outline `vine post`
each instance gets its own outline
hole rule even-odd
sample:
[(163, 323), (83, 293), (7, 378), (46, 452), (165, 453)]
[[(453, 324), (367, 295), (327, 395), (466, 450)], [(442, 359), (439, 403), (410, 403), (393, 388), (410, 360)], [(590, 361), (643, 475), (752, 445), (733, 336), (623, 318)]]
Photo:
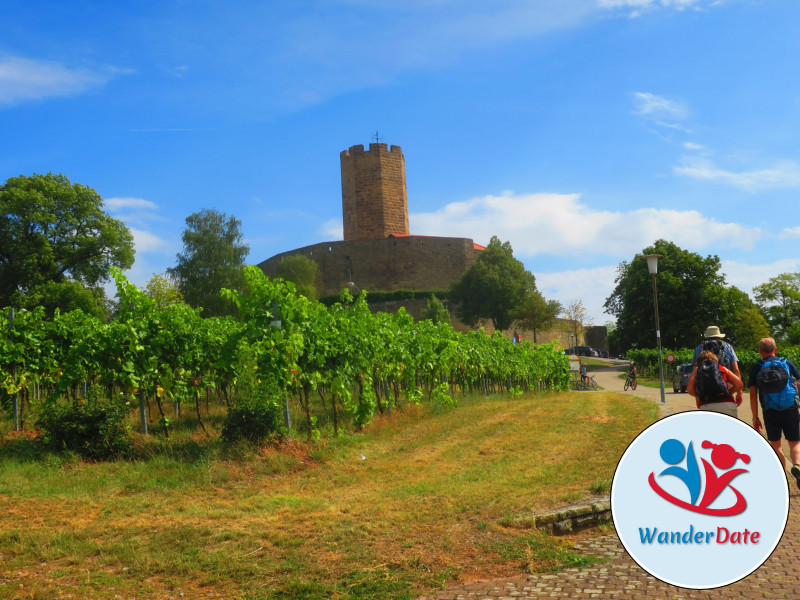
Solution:
[[(13, 395), (13, 409), (14, 431), (20, 431), (19, 418), (19, 413), (18, 392), (15, 391)], [(9, 332), (13, 338), (14, 307), (12, 307), (9, 312)], [(17, 378), (16, 361), (12, 362), (12, 377), (14, 388), (16, 389)]]

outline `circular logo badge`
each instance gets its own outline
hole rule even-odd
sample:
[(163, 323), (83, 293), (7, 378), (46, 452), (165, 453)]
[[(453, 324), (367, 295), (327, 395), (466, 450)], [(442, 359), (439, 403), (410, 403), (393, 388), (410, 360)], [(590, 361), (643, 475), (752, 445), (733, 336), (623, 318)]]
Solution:
[(789, 491), (784, 469), (770, 444), (752, 428), (735, 418), (715, 412), (695, 411), (675, 414), (658, 421), (639, 434), (620, 459), (612, 482), (611, 499), (612, 516), (618, 537), (628, 553), (646, 572), (669, 584), (690, 589), (710, 589), (734, 583), (756, 570), (774, 551), (786, 526), (789, 510)]

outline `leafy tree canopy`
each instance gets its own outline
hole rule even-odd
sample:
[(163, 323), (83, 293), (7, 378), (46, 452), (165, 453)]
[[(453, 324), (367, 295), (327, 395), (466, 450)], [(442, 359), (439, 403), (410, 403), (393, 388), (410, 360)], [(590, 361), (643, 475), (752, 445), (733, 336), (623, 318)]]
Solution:
[(127, 270), (134, 262), (133, 236), (126, 226), (103, 211), (103, 200), (94, 189), (80, 184), (72, 184), (65, 175), (48, 173), (10, 178), (0, 188), (0, 305), (32, 306), (35, 302), (45, 305), (50, 314), (56, 307), (64, 311), (79, 307), (99, 316), (107, 315), (105, 294), (98, 286), (109, 279), (109, 269), (115, 266)]
[(153, 274), (151, 278), (146, 283), (144, 291), (145, 295), (155, 300), (156, 306), (160, 310), (172, 305), (184, 304), (183, 296), (176, 286), (168, 277), (158, 274)]
[(182, 235), (183, 251), (177, 255), (176, 267), (167, 269), (167, 274), (174, 280), (185, 301), (194, 308), (203, 307), (203, 316), (221, 316), (235, 313), (235, 306), (219, 293), (224, 288), (236, 291), (242, 291), (246, 285), (243, 272), (245, 259), (249, 252), (249, 247), (245, 244), (240, 230), (241, 222), (234, 217), (213, 209), (205, 209), (190, 215), (186, 218), (186, 228)]
[(653, 288), (653, 282), (643, 255), (659, 254), (657, 281), (659, 316), (663, 344), (672, 347), (694, 347), (700, 340), (703, 332), (708, 325), (718, 325), (724, 332), (733, 326), (732, 318), (725, 308), (726, 299), (736, 296), (735, 292), (726, 292), (725, 281), (720, 269), (720, 259), (713, 255), (703, 257), (698, 254), (684, 250), (669, 241), (659, 240), (639, 253), (629, 262), (625, 261), (619, 264), (615, 290), (605, 301), (605, 310), (617, 318), (615, 338), (623, 349), (634, 347), (648, 348), (656, 346)]
[(514, 312), (514, 321), (517, 326), (523, 329), (532, 331), (534, 337), (532, 342), (537, 343), (537, 332), (545, 330), (549, 328), (563, 309), (562, 305), (556, 300), (546, 300), (542, 294), (535, 290), (526, 293), (521, 303)]
[(290, 282), (294, 283), (297, 293), (304, 296), (312, 301), (317, 299), (316, 279), (317, 275), (318, 267), (316, 262), (301, 254), (296, 254), (284, 257), (279, 264), (277, 270), (278, 277)]
[(534, 276), (524, 268), (523, 264), (513, 257), (513, 251), (509, 242), (501, 243), (497, 237), (493, 236), (489, 244), (458, 282), (452, 286), (450, 300), (458, 305), (457, 312), (461, 320), (468, 325), (475, 326), (480, 319), (490, 319), (496, 331), (509, 328), (513, 321), (514, 312), (521, 304), (526, 294), (536, 289)]
[(433, 293), (427, 300), (427, 306), (421, 318), (430, 320), (436, 324), (441, 324), (439, 323), (450, 325), (451, 321), (450, 313), (444, 304)]
[(786, 338), (789, 331), (800, 319), (800, 273), (785, 273), (769, 279), (766, 283), (754, 287), (754, 295), (760, 307), (763, 311), (776, 336), (782, 339)]

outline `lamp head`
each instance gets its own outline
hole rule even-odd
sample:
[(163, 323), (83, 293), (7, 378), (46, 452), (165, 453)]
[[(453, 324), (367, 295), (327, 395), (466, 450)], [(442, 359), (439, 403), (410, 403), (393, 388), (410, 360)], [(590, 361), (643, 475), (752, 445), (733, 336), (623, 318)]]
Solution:
[(662, 255), (654, 254), (649, 255), (642, 256), (647, 260), (648, 270), (651, 275), (656, 275), (658, 267), (658, 259), (663, 257)]

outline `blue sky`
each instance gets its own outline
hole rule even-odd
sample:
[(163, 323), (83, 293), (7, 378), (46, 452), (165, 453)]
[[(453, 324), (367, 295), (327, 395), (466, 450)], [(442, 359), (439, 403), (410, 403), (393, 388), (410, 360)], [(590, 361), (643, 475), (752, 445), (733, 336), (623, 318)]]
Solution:
[(800, 1), (788, 0), (414, 0), (221, 1), (135, 0), (129, 2), (5, 0), (0, 10), (0, 179), (54, 171), (98, 190), (111, 214), (125, 221), (136, 237), (136, 262), (128, 276), (138, 284), (174, 265), (186, 216), (203, 208), (216, 208), (240, 218), (253, 264), (285, 250), (341, 238), (340, 150), (368, 143), (376, 129), (385, 143), (401, 146), (405, 155), (411, 233), (469, 237), (485, 245), (493, 234), (510, 242), (546, 297), (568, 303), (581, 299), (596, 325), (610, 320), (601, 307), (613, 288), (617, 265), (661, 237), (702, 255), (719, 255), (727, 281), (746, 291), (780, 273), (800, 271), (800, 35)]

